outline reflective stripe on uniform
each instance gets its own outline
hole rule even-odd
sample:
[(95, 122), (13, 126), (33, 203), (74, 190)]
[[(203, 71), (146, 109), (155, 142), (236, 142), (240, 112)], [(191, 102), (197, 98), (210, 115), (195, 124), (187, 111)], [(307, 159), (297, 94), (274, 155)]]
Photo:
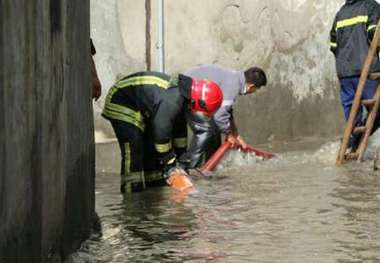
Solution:
[(367, 30), (367, 32), (371, 30), (376, 28), (378, 26), (376, 25), (370, 25)]
[(114, 85), (113, 87), (111, 87), (106, 97), (105, 102), (105, 107), (106, 109), (107, 105), (111, 104), (111, 101), (113, 96), (116, 91), (117, 93), (117, 89)]
[(174, 138), (173, 143), (174, 147), (180, 148), (184, 148), (187, 147), (187, 137), (182, 137), (184, 138)]
[(337, 20), (336, 30), (340, 28), (357, 25), (358, 24), (363, 23), (367, 23), (368, 21), (368, 16), (358, 16), (351, 18), (338, 21)]
[(142, 122), (144, 118), (143, 117), (140, 111), (135, 111), (129, 108), (118, 104), (110, 103), (106, 105), (106, 109), (110, 109), (108, 110), (119, 112), (119, 113), (127, 115), (136, 119), (136, 121)]
[(128, 79), (118, 81), (115, 85), (115, 87), (119, 88), (123, 88), (131, 86), (144, 85), (156, 85), (160, 87), (161, 88), (166, 89), (170, 86), (169, 84), (170, 82), (161, 78), (153, 76), (135, 76), (137, 77), (126, 78)]
[(143, 130), (144, 132), (145, 126), (142, 114), (139, 112), (134, 111), (126, 107), (120, 105), (114, 104), (107, 104), (102, 113), (105, 117), (122, 121), (129, 123), (135, 126), (141, 130), (142, 132)]
[(132, 109), (126, 107), (118, 104), (112, 103), (111, 102), (112, 97), (117, 90), (118, 90), (114, 85), (110, 90), (106, 98), (105, 108), (104, 109), (102, 114), (105, 117), (122, 121), (129, 123), (137, 127), (141, 130), (144, 131), (145, 127), (144, 123), (144, 119), (141, 113), (142, 112), (132, 110)]
[(173, 158), (169, 160), (166, 164), (167, 165), (173, 164), (176, 160), (176, 157), (173, 157)]
[(129, 187), (127, 190), (130, 190), (130, 186), (131, 183), (140, 183), (140, 181), (143, 185), (143, 188), (146, 188), (145, 181), (144, 171), (131, 172), (131, 153), (130, 144), (125, 142), (124, 147), (125, 151), (124, 162), (124, 173), (123, 177), (121, 181), (126, 183)]
[(169, 143), (161, 144), (157, 144), (156, 142), (155, 147), (155, 148), (157, 151), (157, 152), (161, 153), (165, 153), (169, 151), (172, 147), (172, 145), (170, 141)]
[(112, 119), (126, 122), (131, 124), (135, 126), (141, 130), (142, 131), (144, 131), (145, 127), (144, 124), (129, 116), (105, 109), (102, 114), (104, 117)]
[(146, 182), (151, 182), (159, 180), (162, 180), (164, 178), (163, 175), (162, 171), (145, 171), (144, 174)]
[(337, 46), (337, 43), (331, 42), (330, 41), (330, 46), (334, 48), (338, 47)]

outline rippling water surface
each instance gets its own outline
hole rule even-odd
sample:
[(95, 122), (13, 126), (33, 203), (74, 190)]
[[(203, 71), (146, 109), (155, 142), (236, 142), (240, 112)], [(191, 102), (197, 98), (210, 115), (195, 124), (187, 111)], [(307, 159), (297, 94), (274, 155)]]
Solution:
[(280, 154), (277, 158), (269, 161), (261, 161), (253, 156), (245, 156), (241, 153), (235, 152), (227, 156), (212, 178), (193, 178), (197, 192), (187, 197), (177, 195), (166, 187), (150, 189), (144, 192), (133, 194), (124, 198), (119, 193), (119, 175), (102, 173), (97, 175), (97, 211), (102, 220), (103, 235), (86, 242), (76, 256), (77, 262), (293, 262), (380, 262), (380, 174), (373, 173), (371, 163), (352, 164), (336, 168), (334, 164), (338, 143), (330, 142), (315, 150)]

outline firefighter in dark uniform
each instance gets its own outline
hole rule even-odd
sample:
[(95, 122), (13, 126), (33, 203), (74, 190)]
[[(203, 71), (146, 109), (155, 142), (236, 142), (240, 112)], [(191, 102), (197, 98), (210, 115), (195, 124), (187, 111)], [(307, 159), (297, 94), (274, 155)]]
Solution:
[[(347, 0), (336, 15), (330, 34), (330, 49), (334, 54), (336, 61), (336, 69), (340, 84), (340, 95), (345, 117), (348, 120), (355, 95), (363, 65), (368, 53), (369, 47), (374, 35), (380, 15), (380, 8), (378, 3), (373, 0)], [(372, 99), (376, 91), (378, 82), (374, 80), (367, 80), (363, 93), (362, 99)], [(350, 144), (351, 151), (355, 151), (360, 141), (361, 135), (351, 135)], [(360, 108), (353, 127), (362, 126), (365, 121), (363, 118), (363, 109)], [(375, 56), (370, 72), (380, 72), (380, 65), (379, 58)], [(378, 114), (373, 127), (372, 134), (380, 125), (380, 115)]]
[(187, 133), (186, 112), (191, 111), (212, 115), (221, 105), (223, 98), (222, 93), (218, 85), (210, 81), (197, 80), (180, 74), (172, 80), (168, 75), (156, 72), (139, 72), (121, 79), (109, 90), (102, 115), (111, 122), (120, 146), (122, 160), (121, 169), (121, 192), (141, 190), (148, 186), (161, 185), (165, 183), (165, 179), (169, 178), (174, 169), (178, 167), (177, 157), (186, 152), (187, 142)]

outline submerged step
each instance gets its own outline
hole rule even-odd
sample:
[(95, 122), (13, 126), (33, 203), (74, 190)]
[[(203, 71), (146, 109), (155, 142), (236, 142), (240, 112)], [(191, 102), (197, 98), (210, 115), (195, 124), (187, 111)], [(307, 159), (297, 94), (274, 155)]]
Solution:
[(358, 153), (348, 153), (350, 154), (346, 154), (345, 157), (346, 160), (354, 160), (358, 159), (359, 155)]

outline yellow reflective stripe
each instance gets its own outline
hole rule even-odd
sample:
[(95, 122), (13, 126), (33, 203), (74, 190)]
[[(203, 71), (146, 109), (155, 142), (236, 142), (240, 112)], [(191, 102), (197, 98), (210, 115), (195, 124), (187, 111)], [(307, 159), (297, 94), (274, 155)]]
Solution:
[(126, 183), (137, 183), (142, 182), (143, 186), (143, 188), (146, 188), (144, 171), (131, 172), (131, 154), (130, 143), (125, 143), (124, 145), (125, 153), (124, 160), (125, 158), (124, 169), (125, 173), (124, 175), (124, 179)]
[(111, 102), (113, 94), (118, 91), (117, 87), (113, 86), (114, 87), (111, 87), (108, 93), (106, 98), (105, 107), (103, 110), (103, 116), (113, 119), (114, 119), (127, 122), (132, 124), (136, 126), (141, 130), (144, 131), (145, 127), (144, 123), (144, 119), (141, 113), (142, 112), (135, 111), (124, 106), (112, 103)]
[(174, 157), (168, 161), (167, 164), (167, 165), (172, 164), (175, 162), (176, 158)]
[(331, 42), (330, 41), (330, 46), (334, 48), (338, 47), (337, 46), (337, 43)]
[(146, 130), (145, 129), (145, 126), (143, 122), (138, 120), (136, 120), (136, 118), (120, 113), (106, 108), (103, 111), (103, 116), (108, 117), (108, 118), (123, 121), (129, 123), (137, 127), (142, 131)]
[(370, 25), (367, 30), (367, 32), (377, 27), (377, 25)]
[[(127, 176), (126, 181), (128, 183), (137, 183), (142, 182), (142, 178), (145, 177), (145, 172), (143, 171), (139, 171), (137, 172), (129, 172)], [(143, 182), (145, 181), (144, 179)]]
[(344, 19), (344, 20), (337, 21), (336, 29), (343, 28), (343, 27), (352, 26), (361, 23), (367, 23), (368, 21), (368, 16), (359, 16), (348, 19)]
[(170, 82), (158, 77), (152, 76), (138, 76), (134, 77), (128, 78), (124, 80), (121, 80), (115, 84), (115, 87), (119, 88), (123, 88), (131, 86), (140, 85), (156, 85), (160, 87), (161, 88), (166, 89), (170, 86), (169, 85)]
[(105, 103), (106, 105), (110, 103), (111, 103), (112, 98), (115, 92), (119, 91), (118, 90), (114, 85), (113, 87), (111, 87), (106, 97)]
[(105, 108), (108, 108), (112, 110), (117, 111), (124, 114), (128, 115), (135, 118), (140, 121), (144, 120), (142, 115), (141, 112), (137, 111), (135, 111), (129, 108), (118, 104), (110, 103), (106, 105)]
[(128, 116), (133, 118), (137, 121), (139, 122), (143, 122), (144, 119), (140, 111), (135, 111), (127, 107), (121, 105), (110, 103), (105, 106), (105, 109), (127, 115)]
[(130, 175), (130, 165), (131, 161), (130, 156), (131, 158), (130, 153), (130, 147), (129, 143), (125, 143), (124, 146), (125, 151), (124, 162), (124, 167), (125, 175), (123, 176), (128, 177), (126, 176)]
[(187, 147), (187, 137), (182, 137), (184, 138), (175, 138), (173, 141), (174, 146), (179, 148), (183, 148)]
[(161, 153), (165, 153), (169, 151), (172, 147), (172, 145), (170, 141), (169, 143), (163, 144), (155, 144), (155, 148), (157, 151), (157, 152)]
[(162, 171), (145, 171), (144, 173), (146, 182), (151, 182), (163, 179), (163, 175)]

